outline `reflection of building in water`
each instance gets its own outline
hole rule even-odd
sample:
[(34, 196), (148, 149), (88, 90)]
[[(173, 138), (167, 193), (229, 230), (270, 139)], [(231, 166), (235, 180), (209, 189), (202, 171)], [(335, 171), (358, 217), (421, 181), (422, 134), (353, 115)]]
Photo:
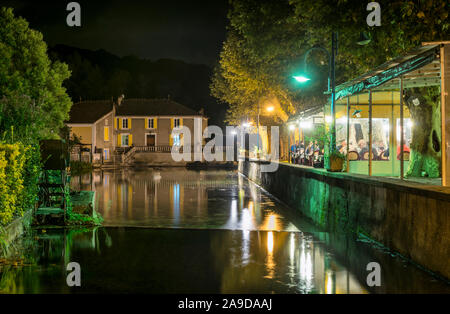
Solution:
[[(234, 183), (233, 178), (213, 181), (205, 178), (210, 174), (203, 171), (191, 171), (184, 169), (174, 171), (156, 170), (157, 169), (143, 172), (122, 170), (107, 172), (95, 172), (94, 176), (96, 183), (94, 187), (97, 193), (98, 205), (99, 212), (104, 216), (106, 224), (125, 224), (129, 221), (137, 222), (149, 220), (156, 222), (163, 218), (166, 222), (171, 221), (175, 223), (183, 222), (183, 216), (187, 215), (199, 217), (207, 217), (208, 205), (208, 192), (220, 189), (232, 187)], [(80, 188), (79, 178), (75, 178), (76, 186)], [(89, 184), (90, 176), (82, 178)]]

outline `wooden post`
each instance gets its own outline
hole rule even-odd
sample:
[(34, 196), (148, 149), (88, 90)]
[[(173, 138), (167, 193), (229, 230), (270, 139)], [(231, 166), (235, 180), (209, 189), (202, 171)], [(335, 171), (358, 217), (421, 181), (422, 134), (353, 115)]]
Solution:
[(446, 125), (446, 122), (450, 122), (450, 44), (446, 44), (441, 46), (440, 50), (441, 82), (441, 115), (442, 125), (441, 130), (442, 130), (441, 141), (441, 145), (442, 171), (442, 186), (450, 186), (450, 127)]
[(348, 156), (349, 150), (349, 138), (350, 130), (349, 132), (350, 122), (350, 98), (351, 97), (347, 96), (347, 125), (346, 144), (346, 172), (349, 173), (349, 160)]
[(288, 124), (288, 163), (291, 163), (291, 143), (290, 145), (291, 140), (291, 136), (289, 126)]
[(370, 177), (372, 174), (372, 93), (370, 89), (369, 91), (369, 97), (368, 101), (369, 107), (369, 132), (368, 155), (369, 156), (368, 165), (369, 170), (368, 171)]
[(400, 177), (402, 181), (404, 178), (404, 160), (403, 156), (404, 150), (404, 119), (403, 108), (403, 79), (400, 75), (400, 96), (399, 94), (400, 100)]

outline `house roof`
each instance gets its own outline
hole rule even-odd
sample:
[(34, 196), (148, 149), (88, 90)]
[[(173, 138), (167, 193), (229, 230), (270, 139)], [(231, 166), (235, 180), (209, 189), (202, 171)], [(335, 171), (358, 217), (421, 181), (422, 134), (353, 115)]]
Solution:
[(69, 114), (70, 118), (67, 123), (93, 123), (105, 115), (112, 110), (113, 106), (113, 100), (90, 100), (88, 101), (83, 101), (73, 104)]
[(119, 116), (188, 116), (201, 116), (203, 115), (196, 111), (178, 103), (172, 100), (166, 99), (127, 99), (125, 98), (120, 105), (116, 107), (116, 115)]
[[(120, 106), (116, 106), (116, 115), (119, 116), (202, 116), (204, 115), (196, 111), (169, 99), (124, 99)], [(71, 107), (70, 118), (67, 122), (70, 123), (94, 123), (112, 110), (115, 103), (111, 100), (90, 100), (76, 103)]]

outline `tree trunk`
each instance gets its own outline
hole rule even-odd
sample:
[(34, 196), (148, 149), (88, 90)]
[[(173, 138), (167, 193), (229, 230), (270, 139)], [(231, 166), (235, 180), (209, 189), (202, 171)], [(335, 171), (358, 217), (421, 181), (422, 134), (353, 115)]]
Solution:
[(405, 103), (408, 107), (413, 122), (412, 129), (412, 139), (410, 145), (411, 153), (409, 166), (406, 175), (408, 177), (429, 177), (436, 178), (441, 176), (441, 122), (440, 99), (440, 93), (439, 88), (432, 87), (426, 88), (415, 88), (406, 90), (405, 97)]

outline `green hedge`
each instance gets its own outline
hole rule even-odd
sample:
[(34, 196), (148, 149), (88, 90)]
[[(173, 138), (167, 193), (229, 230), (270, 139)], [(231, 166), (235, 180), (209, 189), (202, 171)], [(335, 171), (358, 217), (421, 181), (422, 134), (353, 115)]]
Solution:
[(36, 200), (38, 189), (38, 179), (40, 171), (39, 152), (39, 148), (29, 145), (24, 145), (20, 143), (7, 144), (0, 142), (0, 225), (6, 225), (16, 217), (22, 216), (25, 209), (32, 208)]

